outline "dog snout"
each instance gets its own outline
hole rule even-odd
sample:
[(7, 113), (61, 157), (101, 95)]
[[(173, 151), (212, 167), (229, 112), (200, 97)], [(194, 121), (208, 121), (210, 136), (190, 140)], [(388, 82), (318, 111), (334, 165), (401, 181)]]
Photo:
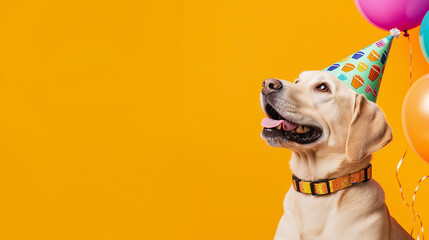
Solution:
[(262, 88), (263, 86), (262, 93), (263, 95), (267, 95), (271, 93), (279, 90), (282, 88), (282, 84), (280, 80), (270, 78), (263, 81)]

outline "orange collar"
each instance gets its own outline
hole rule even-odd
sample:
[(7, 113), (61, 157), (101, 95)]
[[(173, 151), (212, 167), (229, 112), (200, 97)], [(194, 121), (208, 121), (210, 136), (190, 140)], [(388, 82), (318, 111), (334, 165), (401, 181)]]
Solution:
[(300, 179), (294, 175), (292, 176), (293, 184), (294, 189), (299, 192), (316, 196), (326, 195), (337, 191), (351, 186), (362, 182), (366, 182), (370, 180), (372, 176), (372, 165), (370, 164), (365, 168), (359, 171), (345, 176), (333, 179), (327, 179), (315, 181), (306, 181)]

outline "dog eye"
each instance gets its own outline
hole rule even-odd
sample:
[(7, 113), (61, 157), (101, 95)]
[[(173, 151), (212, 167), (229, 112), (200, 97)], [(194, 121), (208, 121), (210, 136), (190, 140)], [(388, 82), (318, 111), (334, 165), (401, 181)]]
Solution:
[(323, 84), (319, 84), (316, 88), (318, 90), (322, 92), (328, 92), (330, 91), (328, 87), (325, 83), (321, 83)]

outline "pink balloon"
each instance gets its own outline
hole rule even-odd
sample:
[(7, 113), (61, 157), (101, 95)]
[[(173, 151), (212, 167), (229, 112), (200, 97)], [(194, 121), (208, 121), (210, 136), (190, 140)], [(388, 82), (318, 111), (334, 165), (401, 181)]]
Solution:
[(395, 27), (402, 31), (414, 28), (420, 25), (424, 16), (429, 10), (429, 0), (355, 0), (355, 4), (360, 12), (368, 22), (381, 29), (389, 31), (391, 29)]

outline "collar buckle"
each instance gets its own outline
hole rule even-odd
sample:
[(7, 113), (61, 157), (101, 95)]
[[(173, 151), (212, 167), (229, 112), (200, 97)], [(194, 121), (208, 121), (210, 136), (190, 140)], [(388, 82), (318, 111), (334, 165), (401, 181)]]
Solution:
[[(331, 193), (329, 184), (329, 180), (327, 179), (322, 180), (314, 181), (310, 182), (310, 186), (311, 194), (314, 196), (319, 196), (326, 195)], [(319, 194), (315, 192), (315, 188), (314, 184), (318, 184), (319, 183), (325, 183), (326, 185), (327, 192), (325, 193)]]
[(301, 192), (299, 182), (302, 180), (297, 177), (298, 176), (292, 175), (294, 181), (293, 182), (293, 186), (296, 191)]
[(372, 166), (370, 163), (364, 170), (364, 178), (363, 182), (365, 182), (369, 181), (372, 177), (373, 176), (369, 176), (369, 170), (371, 171), (373, 169), (369, 169), (372, 168)]

